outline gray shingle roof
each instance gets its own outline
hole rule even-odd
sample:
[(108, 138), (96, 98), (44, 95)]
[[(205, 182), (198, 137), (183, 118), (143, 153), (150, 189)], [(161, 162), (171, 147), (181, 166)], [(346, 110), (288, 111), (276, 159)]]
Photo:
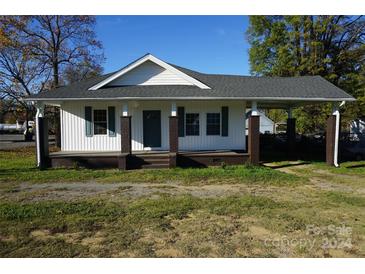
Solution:
[(107, 87), (92, 91), (88, 89), (92, 86), (104, 80), (114, 73), (110, 73), (93, 79), (86, 80), (28, 97), (26, 99), (46, 100), (69, 99), (89, 99), (144, 98), (175, 98), (179, 99), (190, 98), (198, 98), (257, 99), (284, 100), (339, 101), (345, 100), (348, 101), (356, 100), (354, 98), (341, 89), (319, 76), (283, 77), (262, 77), (208, 74), (201, 73), (174, 65), (173, 66), (181, 71), (209, 86), (212, 89), (203, 89), (193, 86), (172, 85), (148, 86), (131, 86)]

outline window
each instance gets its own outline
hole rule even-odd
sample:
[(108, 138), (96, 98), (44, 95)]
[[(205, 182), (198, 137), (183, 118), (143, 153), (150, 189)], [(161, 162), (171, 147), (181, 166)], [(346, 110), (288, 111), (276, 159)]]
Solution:
[(207, 113), (207, 123), (206, 134), (209, 135), (220, 135), (220, 113)]
[(186, 122), (185, 120), (186, 126), (186, 135), (189, 136), (199, 136), (199, 114), (197, 113), (187, 113), (186, 116)]
[(107, 134), (107, 111), (105, 110), (95, 109), (93, 113), (94, 115), (94, 134), (96, 135), (100, 135)]

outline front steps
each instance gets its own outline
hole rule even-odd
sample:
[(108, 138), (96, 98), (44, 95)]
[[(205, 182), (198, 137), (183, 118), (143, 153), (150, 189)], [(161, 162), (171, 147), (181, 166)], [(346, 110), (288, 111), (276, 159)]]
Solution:
[(130, 170), (131, 169), (148, 169), (165, 168), (169, 168), (169, 158), (168, 154), (155, 154), (147, 155), (149, 154), (145, 154), (143, 155), (134, 155), (130, 156), (130, 160), (128, 164)]

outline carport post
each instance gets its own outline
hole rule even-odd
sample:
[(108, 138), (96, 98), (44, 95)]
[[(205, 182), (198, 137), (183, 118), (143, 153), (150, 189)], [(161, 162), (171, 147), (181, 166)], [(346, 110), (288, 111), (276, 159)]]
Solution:
[(287, 128), (286, 132), (287, 136), (287, 142), (289, 155), (294, 156), (295, 154), (296, 136), (296, 119), (294, 118), (292, 118), (292, 108), (288, 108), (287, 113), (288, 111)]

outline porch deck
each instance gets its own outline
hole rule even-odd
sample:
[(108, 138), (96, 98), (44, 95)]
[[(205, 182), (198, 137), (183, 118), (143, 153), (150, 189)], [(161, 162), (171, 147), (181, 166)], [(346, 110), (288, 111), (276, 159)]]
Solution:
[[(57, 152), (49, 153), (49, 165), (52, 167), (73, 167), (78, 166), (90, 168), (118, 168), (120, 158), (126, 156), (126, 155), (122, 155), (120, 151), (61, 151)], [(180, 167), (202, 167), (222, 165), (222, 164), (233, 165), (244, 164), (248, 159), (249, 155), (247, 152), (240, 150), (216, 150), (212, 151), (179, 151), (176, 156), (176, 165)], [(168, 151), (134, 151), (131, 155), (127, 155), (127, 165), (128, 169), (151, 168), (168, 168), (170, 165), (170, 159), (171, 153)]]

